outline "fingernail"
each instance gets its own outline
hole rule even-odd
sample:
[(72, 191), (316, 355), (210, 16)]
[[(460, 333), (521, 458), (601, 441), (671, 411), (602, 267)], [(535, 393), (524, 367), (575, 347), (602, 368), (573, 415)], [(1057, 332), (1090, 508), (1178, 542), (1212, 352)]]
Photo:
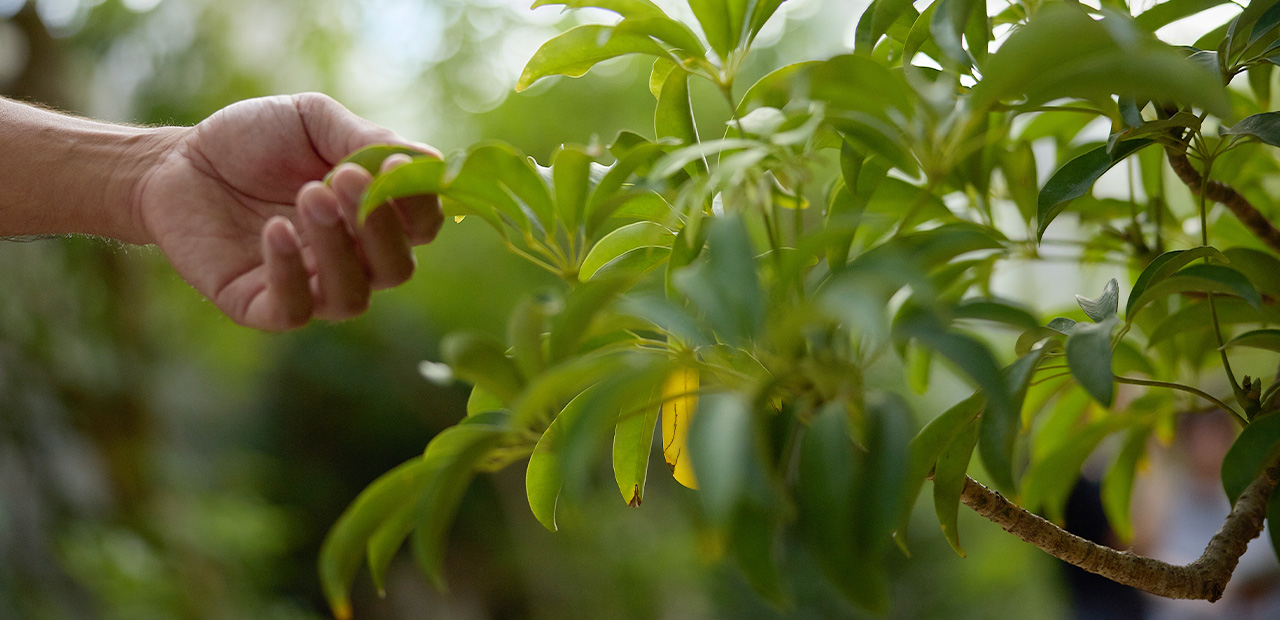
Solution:
[(331, 196), (322, 197), (317, 197), (306, 202), (307, 207), (304, 211), (304, 215), (311, 219), (314, 222), (323, 226), (333, 226), (339, 222), (341, 215), (338, 210), (338, 205), (336, 199)]
[(275, 218), (268, 222), (266, 231), (267, 241), (273, 251), (280, 254), (290, 254), (295, 253), (299, 250), (297, 244), (286, 220), (280, 219), (285, 224), (277, 224)]

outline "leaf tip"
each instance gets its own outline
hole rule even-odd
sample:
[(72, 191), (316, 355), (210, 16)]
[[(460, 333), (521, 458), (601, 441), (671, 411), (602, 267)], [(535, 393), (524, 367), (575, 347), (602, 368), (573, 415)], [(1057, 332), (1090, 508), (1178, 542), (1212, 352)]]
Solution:
[(641, 492), (640, 488), (638, 484), (636, 484), (633, 489), (632, 495), (628, 502), (628, 506), (633, 508), (641, 506), (642, 501)]
[(348, 601), (342, 600), (344, 601), (337, 601), (332, 603), (332, 612), (335, 620), (352, 620), (353, 613), (351, 605)]

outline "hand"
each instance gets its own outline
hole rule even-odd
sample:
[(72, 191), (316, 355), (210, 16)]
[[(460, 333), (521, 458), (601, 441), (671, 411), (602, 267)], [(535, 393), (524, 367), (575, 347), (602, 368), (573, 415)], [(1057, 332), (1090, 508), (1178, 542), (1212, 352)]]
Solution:
[[(415, 266), (411, 246), (432, 241), (443, 219), (436, 196), (426, 196), (379, 207), (359, 226), (355, 215), (359, 198), (373, 177), (361, 167), (348, 163), (335, 170), (329, 187), (320, 181), (340, 159), (356, 149), (375, 143), (402, 143), (438, 156), (430, 146), (408, 143), (394, 133), (358, 117), (327, 96), (314, 93), (247, 100), (228, 106), (194, 127), (176, 132), (166, 139), (158, 163), (141, 177), (135, 196), (136, 219), (146, 234), (167, 256), (177, 272), (239, 324), (266, 330), (285, 330), (306, 324), (312, 317), (339, 321), (366, 311), (371, 291), (398, 285), (409, 278)], [(409, 161), (407, 155), (388, 158), (384, 168)]]

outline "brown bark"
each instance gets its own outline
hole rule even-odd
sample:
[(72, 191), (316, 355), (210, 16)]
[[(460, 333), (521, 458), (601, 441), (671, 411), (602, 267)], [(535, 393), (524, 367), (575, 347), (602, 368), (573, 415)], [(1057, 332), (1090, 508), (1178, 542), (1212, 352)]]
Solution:
[(1269, 468), (1242, 493), (1220, 530), (1213, 537), (1200, 558), (1184, 566), (1175, 566), (1165, 562), (1102, 546), (1065, 531), (1052, 523), (1012, 503), (1002, 496), (970, 478), (966, 479), (961, 499), (964, 504), (1009, 532), (1055, 557), (1085, 570), (1156, 595), (1176, 599), (1199, 599), (1215, 601), (1220, 598), (1249, 542), (1262, 532), (1268, 498), (1280, 479), (1280, 465)]
[(1171, 167), (1180, 180), (1195, 194), (1199, 194), (1203, 191), (1206, 199), (1223, 204), (1257, 237), (1271, 249), (1280, 252), (1280, 231), (1247, 199), (1234, 188), (1221, 182), (1211, 180), (1206, 184), (1201, 174), (1190, 162), (1185, 152), (1174, 146), (1166, 146), (1166, 155)]

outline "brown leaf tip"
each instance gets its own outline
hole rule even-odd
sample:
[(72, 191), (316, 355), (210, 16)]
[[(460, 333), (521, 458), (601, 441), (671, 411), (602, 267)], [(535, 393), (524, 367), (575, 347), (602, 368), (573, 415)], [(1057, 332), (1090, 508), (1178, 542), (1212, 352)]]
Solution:
[(638, 484), (635, 484), (633, 490), (633, 494), (631, 498), (628, 503), (628, 506), (634, 508), (640, 506), (641, 502), (641, 493)]

